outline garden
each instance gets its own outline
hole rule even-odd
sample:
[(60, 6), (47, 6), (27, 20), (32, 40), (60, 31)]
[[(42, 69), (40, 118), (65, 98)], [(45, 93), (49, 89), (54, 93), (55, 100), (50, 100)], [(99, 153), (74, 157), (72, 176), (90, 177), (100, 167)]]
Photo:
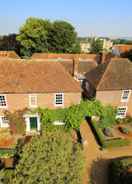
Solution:
[[(102, 106), (100, 102), (94, 100), (92, 101), (83, 101), (79, 104), (77, 105), (73, 105), (68, 108), (60, 109), (54, 109), (56, 110), (50, 109), (45, 109), (39, 108), (29, 112), (32, 113), (39, 113), (39, 114), (41, 118), (41, 135), (40, 133), (41, 137), (46, 131), (54, 129), (54, 128), (56, 124), (60, 124), (62, 126), (58, 126), (60, 127), (66, 132), (72, 133), (70, 134), (75, 145), (75, 143), (82, 143), (82, 140), (80, 132), (80, 124), (82, 123), (86, 116), (90, 116), (88, 117), (95, 116), (101, 116), (103, 111), (102, 110)], [(19, 157), (19, 151), (18, 147), (22, 147), (20, 145), (24, 145), (25, 143), (30, 141), (24, 141), (26, 140), (30, 140), (25, 133), (25, 125), (23, 116), (25, 112), (29, 111), (28, 109), (24, 109), (23, 111), (18, 111), (11, 113), (7, 111), (6, 110), (5, 115), (9, 121), (10, 129), (2, 130), (4, 134), (0, 134), (1, 135), (0, 142), (0, 152), (1, 152), (0, 156), (1, 160), (5, 159), (7, 160), (11, 159), (12, 160), (12, 166), (14, 166), (14, 160)], [(9, 165), (4, 162), (4, 167), (9, 167)], [(23, 144), (20, 144), (20, 142), (23, 142)], [(14, 159), (13, 161), (12, 159), (13, 157)]]
[[(0, 174), (4, 171), (4, 177), (7, 172), (4, 168), (13, 168), (17, 176), (10, 176), (13, 177), (20, 178), (19, 172), (20, 173), (25, 176), (23, 169), (27, 167), (27, 172), (30, 167), (30, 163), (35, 163), (34, 169), (38, 169), (41, 162), (43, 163), (40, 170), (40, 175), (35, 177), (40, 178), (42, 169), (43, 168), (45, 169), (46, 177), (48, 176), (48, 172), (46, 170), (43, 165), (45, 165), (49, 160), (49, 171), (53, 167), (54, 171), (59, 168), (54, 168), (56, 164), (48, 156), (50, 148), (51, 154), (55, 158), (61, 157), (59, 158), (67, 157), (67, 155), (68, 154), (72, 154), (72, 157), (68, 157), (69, 158), (73, 159), (72, 163), (69, 159), (69, 165), (65, 165), (66, 167), (64, 173), (67, 173), (69, 167), (73, 166), (78, 170), (74, 173), (72, 169), (72, 171), (76, 178), (80, 181), (81, 175), (76, 175), (77, 172), (80, 174), (79, 170), (80, 166), (83, 168), (82, 164), (80, 159), (84, 160), (82, 156), (83, 150), (82, 152), (83, 147), (82, 144), (82, 140), (80, 132), (80, 126), (84, 119), (88, 119), (88, 123), (90, 124), (93, 131), (102, 149), (103, 148), (108, 148), (122, 146), (126, 146), (131, 144), (132, 134), (131, 132), (132, 128), (132, 118), (128, 117), (125, 119), (116, 119), (116, 110), (109, 106), (103, 106), (99, 101), (93, 100), (91, 101), (81, 101), (81, 103), (77, 105), (73, 105), (68, 108), (60, 109), (47, 109), (37, 108), (29, 113), (39, 113), (41, 121), (41, 131), (39, 135), (33, 136), (27, 136), (25, 133), (25, 125), (23, 115), (27, 110), (19, 111), (12, 113), (6, 111), (6, 116), (9, 120), (10, 124), (10, 129), (3, 130), (3, 139), (1, 134), (1, 138), (0, 144), (5, 144), (0, 146), (0, 156), (1, 160), (0, 165), (2, 169)], [(76, 153), (79, 160), (78, 164), (74, 158)], [(60, 151), (60, 145), (63, 145), (65, 141), (69, 141), (68, 145), (65, 143), (64, 147), (62, 146)], [(71, 153), (66, 151), (69, 145)], [(64, 169), (64, 162), (63, 165), (60, 169), (59, 172)], [(61, 159), (60, 162), (60, 164), (57, 159), (55, 162), (61, 165)], [(32, 169), (28, 176), (30, 180)], [(66, 177), (68, 181), (69, 179), (67, 175), (63, 177)], [(47, 155), (46, 159), (43, 154)], [(21, 182), (24, 181), (21, 177)], [(54, 180), (58, 182), (57, 178)], [(50, 183), (53, 182), (49, 179)], [(60, 144), (62, 140), (63, 144)], [(58, 152), (54, 151), (58, 149)], [(28, 162), (28, 158), (31, 157)], [(33, 159), (35, 158), (38, 162)], [(51, 148), (48, 146), (51, 145)], [(41, 146), (43, 146), (41, 150)], [(33, 174), (36, 175), (36, 173)], [(54, 174), (57, 175), (57, 173)]]
[(110, 148), (114, 147), (127, 146), (131, 144), (132, 142), (132, 119), (131, 117), (127, 117), (123, 119), (116, 119), (116, 110), (109, 106), (108, 106), (104, 109), (103, 114), (103, 116), (95, 120), (94, 117), (90, 123), (91, 126), (96, 137), (98, 142), (102, 148)]

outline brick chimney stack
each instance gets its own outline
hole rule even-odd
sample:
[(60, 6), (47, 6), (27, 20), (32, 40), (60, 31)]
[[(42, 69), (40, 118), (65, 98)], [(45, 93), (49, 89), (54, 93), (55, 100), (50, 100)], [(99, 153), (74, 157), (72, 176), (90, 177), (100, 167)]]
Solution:
[(79, 61), (79, 56), (77, 55), (73, 57), (73, 76), (76, 77), (78, 73), (78, 69)]
[(106, 63), (110, 61), (112, 57), (112, 54), (110, 53), (103, 52), (102, 55), (101, 63)]

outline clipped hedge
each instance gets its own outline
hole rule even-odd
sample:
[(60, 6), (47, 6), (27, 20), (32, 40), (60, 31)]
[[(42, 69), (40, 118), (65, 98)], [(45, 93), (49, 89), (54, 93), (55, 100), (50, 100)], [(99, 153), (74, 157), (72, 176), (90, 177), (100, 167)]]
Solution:
[(96, 122), (92, 122), (91, 124), (94, 132), (98, 141), (102, 148), (110, 148), (117, 147), (126, 146), (130, 145), (131, 141), (126, 139), (116, 138), (111, 139), (107, 140), (106, 140), (104, 135), (102, 131), (98, 126)]
[(106, 148), (118, 147), (131, 145), (130, 144), (131, 142), (127, 139), (115, 138), (110, 140), (104, 141), (103, 147)]

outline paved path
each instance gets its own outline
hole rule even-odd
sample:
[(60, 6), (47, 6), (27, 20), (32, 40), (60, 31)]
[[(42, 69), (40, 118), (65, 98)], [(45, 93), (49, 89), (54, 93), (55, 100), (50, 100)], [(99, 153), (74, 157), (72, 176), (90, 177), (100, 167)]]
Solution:
[(86, 159), (86, 172), (84, 175), (84, 184), (89, 184), (89, 182), (88, 182), (91, 176), (94, 178), (95, 184), (107, 184), (107, 169), (110, 158), (111, 159), (124, 156), (132, 156), (132, 146), (118, 148), (108, 149), (102, 151), (99, 149), (99, 145), (98, 145), (89, 125), (85, 122), (81, 124), (81, 133), (84, 140), (84, 151)]

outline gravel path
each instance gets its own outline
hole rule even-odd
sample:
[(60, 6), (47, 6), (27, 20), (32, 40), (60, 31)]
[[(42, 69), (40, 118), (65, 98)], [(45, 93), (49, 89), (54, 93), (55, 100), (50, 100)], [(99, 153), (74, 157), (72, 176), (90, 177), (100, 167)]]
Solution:
[(87, 124), (89, 123), (84, 122), (81, 126), (81, 132), (84, 142), (84, 151), (86, 159), (86, 171), (84, 174), (84, 180), (83, 184), (89, 184), (89, 182), (88, 182), (91, 177), (93, 178), (95, 183), (93, 184), (106, 184), (108, 183), (107, 178), (107, 170), (108, 164), (110, 160), (111, 159), (124, 156), (132, 156), (132, 146), (123, 147), (119, 148), (107, 149), (102, 151), (97, 143), (93, 133), (92, 132), (90, 126)]

